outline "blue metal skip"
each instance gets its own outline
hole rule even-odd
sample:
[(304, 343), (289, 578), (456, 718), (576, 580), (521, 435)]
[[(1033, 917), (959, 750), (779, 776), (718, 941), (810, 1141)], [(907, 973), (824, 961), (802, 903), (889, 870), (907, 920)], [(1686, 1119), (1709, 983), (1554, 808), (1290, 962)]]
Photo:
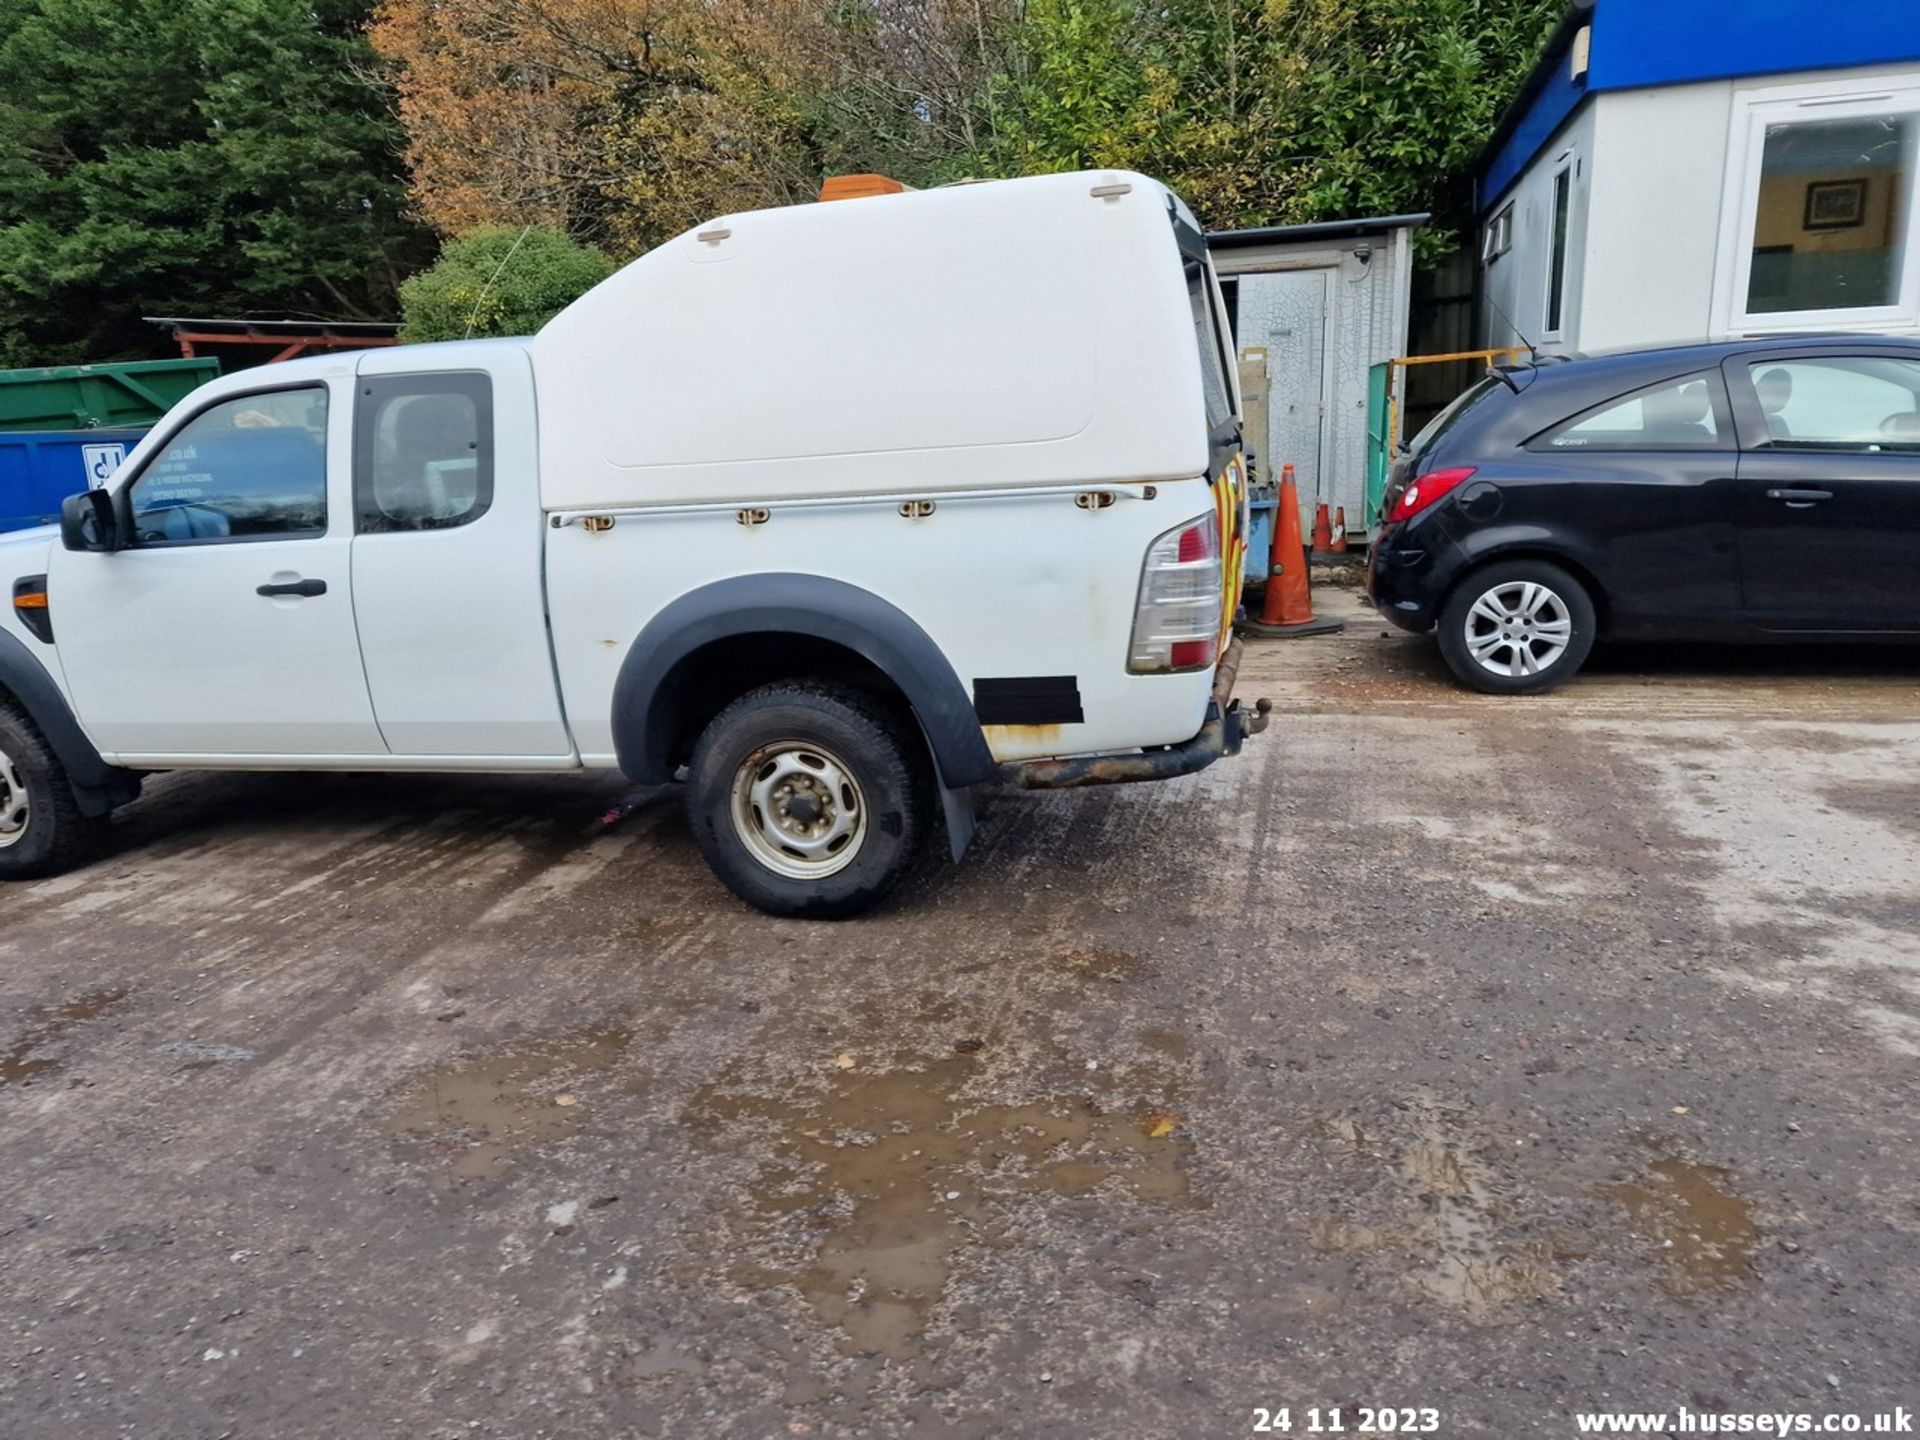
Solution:
[(104, 482), (147, 431), (143, 429), (89, 429), (69, 431), (37, 431), (0, 433), (0, 532), (14, 531), (57, 521), (61, 502), (68, 496)]

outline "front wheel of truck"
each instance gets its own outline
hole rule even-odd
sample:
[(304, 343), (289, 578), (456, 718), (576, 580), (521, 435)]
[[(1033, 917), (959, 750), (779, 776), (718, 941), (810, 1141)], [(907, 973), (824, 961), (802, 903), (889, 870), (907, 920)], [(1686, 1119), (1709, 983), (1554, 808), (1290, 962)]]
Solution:
[(932, 827), (934, 793), (931, 769), (912, 718), (895, 713), (857, 689), (837, 684), (791, 681), (764, 686), (733, 701), (708, 725), (694, 749), (688, 772), (688, 812), (697, 840), (710, 867), (737, 896), (764, 912), (787, 917), (844, 918), (876, 905), (912, 869)]
[(91, 858), (98, 848), (105, 827), (103, 820), (81, 813), (65, 769), (34, 723), (14, 705), (0, 701), (0, 880), (36, 878), (60, 873)]

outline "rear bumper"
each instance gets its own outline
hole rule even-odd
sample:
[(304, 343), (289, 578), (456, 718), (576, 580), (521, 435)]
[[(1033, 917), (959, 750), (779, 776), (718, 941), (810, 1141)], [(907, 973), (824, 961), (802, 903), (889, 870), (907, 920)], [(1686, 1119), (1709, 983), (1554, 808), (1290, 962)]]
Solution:
[(1240, 640), (1231, 641), (1217, 668), (1204, 724), (1198, 734), (1182, 744), (1145, 750), (1021, 762), (1001, 766), (1002, 777), (1027, 789), (1055, 789), (1170, 779), (1197, 772), (1225, 756), (1237, 754), (1247, 737), (1265, 730), (1272, 703), (1262, 698), (1248, 711), (1232, 695), (1243, 650)]
[(1459, 570), (1457, 545), (1436, 526), (1428, 523), (1411, 536), (1404, 525), (1386, 527), (1376, 539), (1370, 551), (1366, 593), (1381, 617), (1402, 630), (1420, 634), (1432, 629), (1450, 583)]

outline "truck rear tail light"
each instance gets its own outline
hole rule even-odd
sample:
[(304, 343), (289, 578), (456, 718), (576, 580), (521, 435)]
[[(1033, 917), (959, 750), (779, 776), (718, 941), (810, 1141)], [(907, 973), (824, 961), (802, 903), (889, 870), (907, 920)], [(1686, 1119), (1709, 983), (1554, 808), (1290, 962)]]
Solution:
[(1139, 674), (1170, 673), (1206, 669), (1216, 661), (1222, 614), (1224, 576), (1217, 517), (1209, 515), (1188, 522), (1158, 537), (1150, 546), (1144, 562), (1129, 655), (1129, 672)]
[(1431, 471), (1411, 481), (1396, 499), (1387, 516), (1388, 523), (1404, 521), (1430, 507), (1477, 472), (1474, 467), (1458, 467)]

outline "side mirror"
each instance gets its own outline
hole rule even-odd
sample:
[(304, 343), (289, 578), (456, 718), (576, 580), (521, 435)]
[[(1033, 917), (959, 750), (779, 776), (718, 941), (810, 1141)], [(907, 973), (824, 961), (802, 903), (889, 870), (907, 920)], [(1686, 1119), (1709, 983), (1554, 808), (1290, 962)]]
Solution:
[(110, 553), (124, 547), (111, 494), (103, 489), (90, 489), (66, 498), (62, 503), (60, 526), (62, 543), (67, 550)]

